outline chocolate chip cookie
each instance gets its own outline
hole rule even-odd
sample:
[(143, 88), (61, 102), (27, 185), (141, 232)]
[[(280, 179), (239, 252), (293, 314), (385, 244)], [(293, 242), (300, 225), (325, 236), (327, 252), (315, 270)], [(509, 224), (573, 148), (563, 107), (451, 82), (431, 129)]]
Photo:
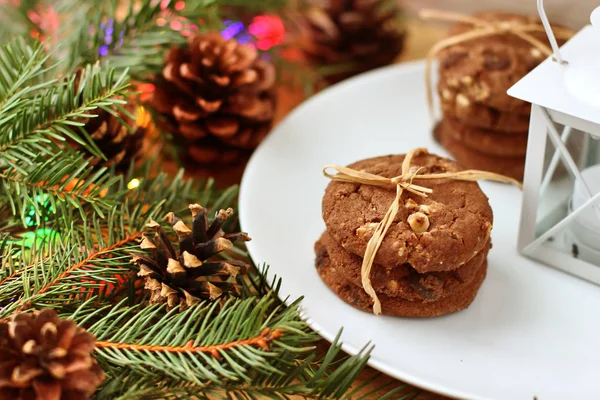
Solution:
[[(490, 242), (484, 248), (465, 264), (452, 271), (442, 272), (432, 272), (421, 274), (417, 273), (409, 264), (388, 267), (377, 264), (373, 265), (370, 276), (371, 282), (375, 291), (390, 297), (399, 297), (411, 301), (432, 302), (449, 296), (461, 290), (473, 280), (485, 261), (490, 247)], [(321, 248), (325, 249), (337, 271), (349, 282), (355, 286), (362, 288), (361, 274), (362, 258), (345, 251), (326, 231), (315, 246), (316, 253)]]
[[(383, 314), (392, 316), (409, 317), (432, 317), (445, 315), (457, 312), (468, 307), (474, 300), (487, 272), (487, 260), (477, 271), (472, 281), (450, 295), (433, 302), (415, 301), (406, 300), (400, 297), (390, 297), (384, 294), (378, 295), (381, 302)], [(316, 249), (317, 253), (316, 268), (318, 273), (326, 285), (339, 297), (345, 302), (357, 309), (371, 313), (373, 301), (363, 289), (349, 282), (332, 262), (325, 247), (317, 243)]]
[[(493, 215), (487, 199), (477, 183), (447, 179), (421, 180), (417, 174), (413, 183), (433, 189), (426, 199), (405, 190), (401, 198), (401, 206), (375, 257), (375, 263), (387, 266), (397, 266), (408, 264), (419, 273), (454, 270), (469, 261), (487, 245), (492, 227)], [(362, 258), (377, 224), (383, 218), (396, 196), (395, 189), (360, 184), (332, 181), (326, 188), (322, 204), (323, 217), (329, 234), (347, 251)], [(363, 160), (349, 165), (350, 168), (389, 178), (401, 175), (404, 155), (392, 155)], [(454, 161), (424, 152), (416, 155), (412, 161), (412, 169), (424, 174), (460, 171), (464, 168)]]

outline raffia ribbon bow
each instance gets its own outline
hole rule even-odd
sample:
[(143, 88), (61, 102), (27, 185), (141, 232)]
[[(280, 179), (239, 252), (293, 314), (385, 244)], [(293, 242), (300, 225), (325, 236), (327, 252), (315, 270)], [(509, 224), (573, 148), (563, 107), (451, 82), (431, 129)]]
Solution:
[[(377, 253), (389, 228), (392, 224), (400, 208), (401, 196), (405, 190), (422, 197), (426, 197), (434, 191), (429, 188), (412, 183), (416, 180), (449, 179), (463, 181), (478, 181), (483, 179), (514, 184), (521, 189), (521, 183), (512, 178), (490, 172), (474, 170), (428, 174), (419, 174), (421, 168), (411, 167), (412, 160), (416, 155), (429, 154), (426, 148), (418, 148), (410, 151), (402, 162), (402, 174), (396, 177), (388, 178), (357, 170), (337, 165), (326, 165), (323, 170), (323, 174), (328, 178), (334, 181), (369, 185), (396, 190), (396, 196), (382, 220), (378, 223), (373, 235), (367, 244), (361, 268), (361, 278), (363, 289), (373, 300), (373, 312), (377, 315), (381, 314), (381, 304), (370, 280), (370, 273)], [(337, 174), (328, 173), (329, 168), (335, 170)]]
[[(500, 34), (512, 34), (524, 40), (529, 43), (547, 57), (553, 54), (552, 49), (547, 45), (532, 35), (532, 33), (546, 33), (542, 25), (534, 23), (524, 23), (516, 21), (487, 21), (476, 17), (455, 13), (438, 10), (425, 9), (420, 11), (419, 16), (425, 20), (432, 20), (464, 23), (472, 25), (473, 29), (469, 31), (449, 37), (438, 42), (432, 47), (427, 56), (426, 63), (426, 80), (427, 100), (431, 115), (433, 115), (433, 96), (431, 70), (433, 61), (438, 54), (443, 50), (449, 47), (480, 38)], [(570, 39), (573, 35), (573, 31), (565, 28), (554, 27), (553, 31), (556, 37), (562, 39)]]

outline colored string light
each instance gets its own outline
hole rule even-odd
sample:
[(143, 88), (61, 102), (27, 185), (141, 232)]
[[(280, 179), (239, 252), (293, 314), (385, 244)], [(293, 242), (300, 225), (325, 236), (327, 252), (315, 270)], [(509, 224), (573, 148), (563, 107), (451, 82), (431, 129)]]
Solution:
[(284, 42), (285, 28), (281, 18), (274, 15), (261, 15), (255, 17), (247, 28), (242, 21), (224, 21), (225, 28), (219, 33), (227, 40), (234, 38), (241, 44), (248, 44), (254, 46), (260, 50), (266, 51)]
[(239, 34), (245, 30), (245, 25), (241, 22), (239, 21), (235, 22), (229, 21), (225, 21), (226, 28), (221, 31), (221, 35), (227, 40), (234, 38)]
[(135, 189), (135, 188), (139, 187), (140, 183), (140, 180), (136, 178), (134, 178), (129, 182), (127, 186), (129, 190)]
[(175, 21), (171, 21), (170, 25), (171, 29), (175, 30), (176, 31), (181, 31), (182, 27), (183, 29), (183, 24), (178, 20), (173, 20)]
[(280, 17), (273, 15), (261, 15), (255, 17), (250, 25), (249, 24), (248, 30), (253, 36), (257, 38), (256, 47), (260, 50), (268, 50), (278, 45), (283, 43), (285, 35), (285, 28), (282, 20)]
[(36, 217), (38, 209), (41, 209), (42, 215), (41, 219), (45, 222), (49, 220), (49, 215), (55, 211), (51, 203), (49, 196), (44, 194), (45, 195), (38, 195), (34, 197), (35, 206), (31, 205), (27, 210), (24, 221), (27, 227), (33, 227), (39, 225)]
[[(110, 46), (113, 42), (114, 24), (114, 19), (111, 18), (101, 24), (100, 27), (104, 36), (104, 44), (99, 47), (98, 52), (100, 56), (106, 56), (109, 54)], [(124, 32), (122, 31), (119, 35), (120, 38), (119, 43), (114, 46), (115, 50), (120, 44), (122, 44)]]

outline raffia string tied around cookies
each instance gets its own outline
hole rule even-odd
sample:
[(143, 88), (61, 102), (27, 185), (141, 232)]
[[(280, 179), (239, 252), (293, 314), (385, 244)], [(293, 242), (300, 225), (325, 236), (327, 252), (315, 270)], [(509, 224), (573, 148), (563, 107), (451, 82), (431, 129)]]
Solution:
[[(419, 12), (420, 19), (431, 21), (439, 21), (463, 23), (472, 25), (473, 29), (469, 31), (449, 37), (438, 42), (430, 49), (426, 59), (426, 69), (425, 73), (426, 83), (427, 98), (430, 114), (434, 115), (431, 67), (434, 59), (441, 51), (449, 47), (480, 38), (501, 34), (512, 34), (522, 39), (530, 44), (547, 57), (553, 54), (552, 49), (547, 45), (532, 35), (534, 33), (545, 33), (543, 26), (535, 23), (525, 23), (514, 21), (500, 21), (494, 22), (471, 16), (439, 10), (424, 9)], [(552, 27), (556, 37), (560, 39), (568, 39), (572, 37), (574, 32), (568, 29), (559, 27)]]
[[(400, 208), (401, 196), (405, 190), (421, 197), (426, 197), (434, 191), (430, 188), (415, 184), (414, 180), (425, 180), (446, 179), (464, 181), (492, 180), (497, 182), (510, 183), (522, 188), (521, 183), (512, 178), (490, 172), (477, 170), (466, 170), (455, 172), (421, 174), (421, 168), (411, 165), (412, 159), (416, 156), (429, 153), (426, 148), (417, 148), (408, 152), (402, 163), (402, 174), (392, 178), (388, 178), (365, 172), (337, 165), (326, 165), (323, 170), (323, 174), (328, 178), (334, 181), (375, 186), (396, 190), (396, 196), (383, 218), (377, 225), (373, 235), (367, 244), (361, 268), (361, 279), (363, 288), (373, 301), (373, 312), (377, 315), (381, 314), (381, 304), (371, 282), (370, 275), (374, 260), (386, 234), (393, 222)], [(336, 170), (336, 174), (328, 173), (329, 169)]]

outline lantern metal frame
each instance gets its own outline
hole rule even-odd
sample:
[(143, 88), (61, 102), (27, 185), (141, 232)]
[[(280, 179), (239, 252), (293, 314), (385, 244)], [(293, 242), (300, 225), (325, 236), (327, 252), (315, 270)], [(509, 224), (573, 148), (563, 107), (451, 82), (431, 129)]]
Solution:
[[(525, 169), (523, 197), (518, 243), (518, 250), (524, 255), (579, 277), (600, 285), (600, 267), (572, 256), (551, 246), (543, 246), (548, 239), (561, 232), (582, 212), (596, 206), (600, 217), (600, 193), (593, 195), (583, 180), (578, 164), (571, 155), (566, 145), (568, 139), (573, 135), (589, 134), (590, 140), (600, 138), (600, 95), (597, 103), (589, 102), (590, 98), (594, 99), (598, 88), (591, 84), (588, 89), (581, 81), (583, 74), (590, 65), (598, 65), (598, 74), (600, 78), (600, 27), (586, 26), (563, 46), (559, 48), (545, 13), (542, 0), (538, 0), (538, 9), (554, 54), (543, 62), (509, 90), (508, 95), (532, 103), (532, 107)], [(538, 209), (543, 191), (556, 168), (561, 162), (569, 173), (584, 183), (583, 188), (588, 190), (589, 200), (540, 235), (536, 236)], [(544, 166), (545, 150), (549, 139), (554, 146), (555, 150), (548, 166)], [(557, 123), (565, 127), (564, 131), (558, 132)], [(599, 8), (593, 13), (592, 22), (597, 14)]]

